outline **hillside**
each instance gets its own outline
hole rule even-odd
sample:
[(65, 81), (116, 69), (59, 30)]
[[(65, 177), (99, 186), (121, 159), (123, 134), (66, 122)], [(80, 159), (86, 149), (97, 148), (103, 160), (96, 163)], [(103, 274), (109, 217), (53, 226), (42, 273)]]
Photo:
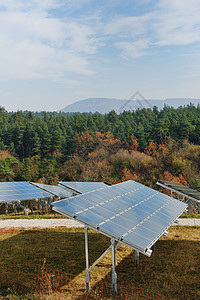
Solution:
[(62, 112), (81, 112), (79, 113), (87, 112), (91, 112), (93, 113), (97, 112), (102, 113), (107, 113), (113, 110), (117, 113), (121, 113), (125, 110), (129, 110), (133, 111), (139, 108), (153, 108), (155, 105), (160, 110), (166, 105), (172, 107), (177, 108), (181, 106), (186, 106), (191, 103), (196, 106), (200, 103), (200, 99), (176, 98), (172, 98), (161, 100), (125, 100), (105, 98), (89, 98), (87, 99), (81, 100), (71, 104), (60, 110)]

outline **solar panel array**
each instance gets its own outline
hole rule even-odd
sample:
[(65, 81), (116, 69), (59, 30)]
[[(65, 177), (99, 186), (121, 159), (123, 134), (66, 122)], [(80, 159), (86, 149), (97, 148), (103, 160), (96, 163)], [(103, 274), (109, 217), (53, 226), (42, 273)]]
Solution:
[(39, 199), (52, 198), (52, 194), (49, 193), (38, 188), (39, 187), (34, 186), (27, 182), (0, 182), (0, 203), (11, 202), (19, 201), (24, 200), (30, 200), (34, 199), (39, 198)]
[(64, 198), (68, 198), (72, 196), (73, 195), (73, 191), (68, 190), (64, 187), (60, 186), (51, 185), (36, 183), (30, 182), (35, 186), (36, 186), (41, 189), (52, 194), (53, 195), (55, 195), (57, 197)]
[(84, 193), (90, 192), (98, 189), (103, 188), (107, 186), (104, 182), (77, 182), (61, 181), (62, 182), (58, 182), (60, 186), (61, 185), (67, 187), (67, 188), (79, 193), (83, 194)]
[(200, 192), (185, 185), (181, 183), (172, 182), (168, 181), (160, 180), (156, 183), (159, 185), (159, 182), (160, 183), (164, 184), (166, 188), (170, 188), (179, 193), (179, 192), (183, 194), (187, 197), (190, 197), (194, 199), (195, 200), (200, 202)]
[(103, 189), (96, 190), (89, 193), (76, 196), (72, 198), (59, 201), (52, 203), (54, 210), (66, 216), (73, 218), (86, 225), (139, 251), (147, 255), (148, 250), (163, 234), (167, 229), (178, 217), (182, 212), (186, 209), (187, 205), (166, 195), (145, 186), (134, 181), (128, 181), (111, 186), (107, 186)]

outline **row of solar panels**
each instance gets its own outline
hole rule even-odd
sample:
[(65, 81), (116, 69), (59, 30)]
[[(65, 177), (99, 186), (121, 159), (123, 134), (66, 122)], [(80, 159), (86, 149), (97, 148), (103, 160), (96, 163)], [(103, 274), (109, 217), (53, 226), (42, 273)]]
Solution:
[(131, 247), (136, 250), (149, 256), (151, 252), (150, 248), (164, 233), (168, 228), (180, 215), (186, 209), (187, 205), (166, 195), (159, 192), (134, 181), (131, 180), (111, 186), (101, 183), (93, 183), (60, 182), (58, 186), (50, 186), (48, 185), (24, 182), (0, 182), (0, 202), (14, 202), (14, 201), (51, 198), (55, 195), (66, 199), (58, 201), (52, 203), (53, 210), (66, 216), (75, 219), (81, 223)]
[(191, 188), (188, 186), (181, 183), (172, 182), (163, 180), (159, 180), (158, 179), (157, 184), (165, 188), (182, 195), (188, 198), (190, 198), (200, 203), (200, 192), (196, 190)]
[(106, 186), (103, 182), (59, 182), (59, 186), (28, 182), (0, 182), (0, 203), (4, 203), (20, 201), (39, 199), (44, 199), (51, 198), (54, 196), (60, 198), (68, 198), (75, 195), (80, 194), (87, 192)]

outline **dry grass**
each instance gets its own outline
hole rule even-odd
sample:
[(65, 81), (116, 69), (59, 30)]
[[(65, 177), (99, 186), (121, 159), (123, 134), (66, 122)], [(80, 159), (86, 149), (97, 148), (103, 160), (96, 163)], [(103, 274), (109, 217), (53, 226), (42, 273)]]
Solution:
[[(168, 237), (160, 239), (156, 245), (156, 250), (150, 259), (141, 254), (140, 258), (140, 266), (136, 269), (134, 265), (134, 257), (133, 252), (129, 247), (121, 246), (117, 252), (117, 263), (118, 283), (125, 286), (133, 286), (148, 289), (160, 294), (177, 299), (200, 299), (200, 227), (185, 227), (178, 226), (170, 228)], [(60, 272), (73, 274), (69, 287), (77, 286), (84, 287), (85, 264), (84, 233), (84, 229), (63, 228), (49, 230), (15, 230), (17, 231), (3, 230), (0, 231), (0, 255), (1, 259), (0, 264), (0, 271), (2, 275), (4, 271), (9, 278), (17, 279), (20, 275), (19, 269), (28, 270), (26, 278), (33, 278), (34, 274), (34, 267), (40, 265), (44, 265), (44, 258), (46, 268), (60, 270)], [(111, 253), (109, 252), (97, 266), (91, 271), (91, 283), (93, 287), (105, 282), (111, 283)], [(109, 239), (104, 236), (89, 229), (89, 243), (90, 265), (96, 260), (110, 244)], [(65, 298), (65, 291), (61, 293), (57, 292), (45, 296), (45, 299), (70, 299), (69, 297)], [(0, 285), (0, 294), (11, 294), (8, 288), (12, 289), (8, 282)], [(26, 294), (21, 298), (26, 299), (32, 299), (41, 298), (44, 296), (30, 296)], [(14, 293), (7, 299), (19, 299), (19, 296)], [(65, 285), (65, 289), (70, 288)]]
[(14, 212), (8, 212), (8, 213), (7, 217), (4, 213), (4, 212), (0, 214), (0, 220), (17, 219), (56, 219), (61, 219), (66, 218), (66, 217), (60, 214), (52, 212), (53, 213), (46, 213), (42, 214), (38, 211), (34, 211), (34, 213), (29, 213), (29, 215), (27, 216), (25, 216), (23, 211), (20, 211), (19, 213), (18, 211), (16, 215)]
[[(41, 214), (39, 210), (35, 210), (34, 213), (29, 213), (29, 215), (27, 216), (25, 216), (23, 210), (19, 211), (16, 215), (15, 212), (13, 210), (9, 210), (8, 213), (7, 217), (2, 209), (0, 215), (0, 220), (15, 219), (55, 219), (66, 218), (66, 217), (60, 214), (54, 212), (48, 213), (43, 213)], [(200, 218), (200, 214), (194, 214), (184, 213), (179, 217), (182, 218)]]

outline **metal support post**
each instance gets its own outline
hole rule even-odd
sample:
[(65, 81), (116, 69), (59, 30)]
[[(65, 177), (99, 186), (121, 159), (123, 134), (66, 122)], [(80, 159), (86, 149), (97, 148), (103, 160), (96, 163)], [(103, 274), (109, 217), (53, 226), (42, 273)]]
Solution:
[(30, 203), (31, 205), (31, 213), (33, 213), (33, 201), (32, 199)]
[(42, 203), (40, 198), (39, 200), (39, 204), (40, 214), (42, 214)]
[(15, 215), (17, 214), (17, 205), (15, 201), (14, 207)]
[(6, 202), (5, 214), (7, 217), (8, 211), (8, 203)]
[(47, 210), (49, 214), (50, 212), (51, 202), (53, 202), (49, 200), (52, 200), (48, 198), (47, 201)]
[(117, 291), (117, 273), (115, 272), (116, 260), (116, 253), (115, 240), (111, 240), (112, 248), (112, 290), (115, 294)]
[(138, 267), (139, 265), (139, 251), (135, 250), (135, 266)]
[(86, 273), (85, 277), (86, 281), (86, 291), (90, 291), (90, 277), (89, 264), (89, 260), (88, 245), (88, 229), (86, 225), (85, 227), (85, 245), (86, 261)]
[(191, 202), (188, 198), (189, 202), (188, 200), (188, 211), (190, 215), (192, 211)]

